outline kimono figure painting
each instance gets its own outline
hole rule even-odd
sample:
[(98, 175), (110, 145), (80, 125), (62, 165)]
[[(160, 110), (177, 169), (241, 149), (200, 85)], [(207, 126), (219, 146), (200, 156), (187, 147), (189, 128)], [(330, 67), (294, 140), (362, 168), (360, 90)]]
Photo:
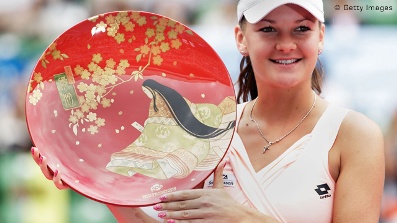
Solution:
[(216, 105), (210, 103), (200, 104), (194, 104), (173, 89), (161, 84), (154, 80), (148, 79), (143, 82), (142, 89), (151, 100), (148, 117), (144, 124), (144, 128), (140, 136), (132, 143), (124, 149), (111, 155), (111, 159), (106, 168), (110, 171), (127, 176), (132, 176), (137, 173), (157, 179), (184, 178), (194, 171), (214, 169), (223, 156), (232, 137), (235, 124), (236, 111), (234, 98), (230, 97), (226, 97), (220, 104)]

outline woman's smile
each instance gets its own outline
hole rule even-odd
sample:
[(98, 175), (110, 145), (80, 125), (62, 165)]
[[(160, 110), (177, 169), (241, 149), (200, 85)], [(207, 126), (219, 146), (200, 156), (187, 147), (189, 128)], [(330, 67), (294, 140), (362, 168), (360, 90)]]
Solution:
[(272, 62), (276, 64), (288, 66), (286, 65), (292, 65), (297, 63), (301, 61), (303, 59), (299, 58), (301, 59), (268, 59)]

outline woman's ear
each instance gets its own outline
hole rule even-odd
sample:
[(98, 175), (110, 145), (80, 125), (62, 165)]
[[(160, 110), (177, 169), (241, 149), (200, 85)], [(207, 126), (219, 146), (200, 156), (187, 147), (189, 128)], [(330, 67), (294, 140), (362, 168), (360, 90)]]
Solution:
[(240, 25), (237, 25), (235, 28), (235, 39), (237, 48), (242, 55), (244, 56), (248, 56), (248, 52), (246, 44), (246, 42), (243, 30), (241, 29)]
[(324, 46), (324, 41), (325, 29), (325, 25), (323, 24), (321, 24), (320, 29), (319, 43), (318, 48), (319, 54), (321, 54), (323, 50)]

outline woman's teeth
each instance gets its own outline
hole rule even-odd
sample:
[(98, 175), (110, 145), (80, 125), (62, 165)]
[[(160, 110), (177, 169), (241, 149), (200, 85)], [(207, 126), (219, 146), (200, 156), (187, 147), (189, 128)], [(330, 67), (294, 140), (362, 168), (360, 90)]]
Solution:
[(291, 59), (289, 60), (272, 60), (273, 62), (285, 65), (287, 65), (300, 61), (297, 59)]

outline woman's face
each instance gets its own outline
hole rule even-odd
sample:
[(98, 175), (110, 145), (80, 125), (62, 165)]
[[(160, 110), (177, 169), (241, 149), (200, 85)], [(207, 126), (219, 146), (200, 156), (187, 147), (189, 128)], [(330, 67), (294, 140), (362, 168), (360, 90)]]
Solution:
[(301, 84), (311, 85), (311, 76), (316, 63), (319, 52), (323, 48), (324, 25), (319, 23), (317, 19), (307, 11), (298, 5), (288, 4), (276, 8), (256, 24), (251, 24), (246, 22), (242, 29), (239, 27), (236, 28), (236, 39), (239, 50), (247, 53), (251, 60), (257, 83), (259, 88), (264, 84), (280, 88), (291, 88)]
[(153, 98), (153, 94), (152, 93), (147, 87), (143, 86), (142, 85), (142, 89), (145, 94), (151, 99)]

